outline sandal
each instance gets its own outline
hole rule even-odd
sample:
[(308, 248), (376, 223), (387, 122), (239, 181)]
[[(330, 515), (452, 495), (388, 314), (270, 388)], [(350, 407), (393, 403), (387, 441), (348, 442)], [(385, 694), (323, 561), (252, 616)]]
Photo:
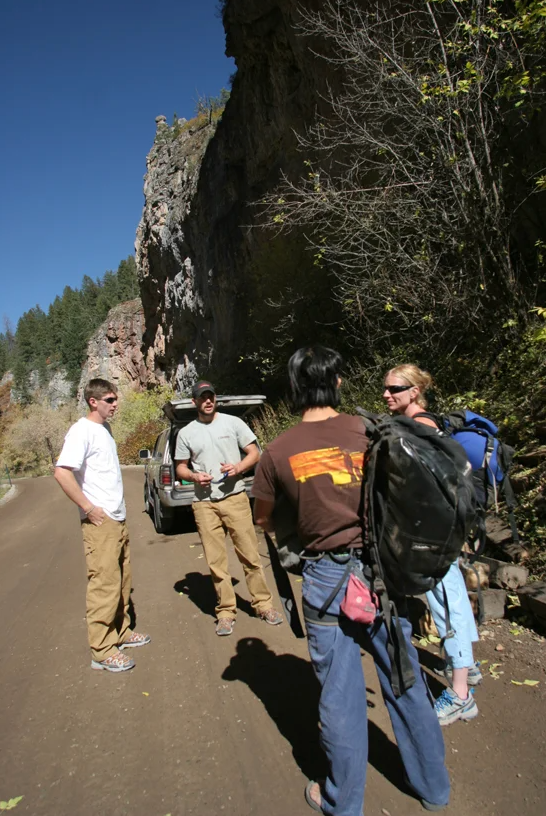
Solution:
[(319, 796), (320, 794), (320, 783), (316, 781), (311, 781), (306, 785), (304, 793), (306, 801), (309, 806), (314, 810), (321, 813), (323, 812), (322, 808), (313, 797), (311, 792), (316, 784), (319, 788)]
[(119, 645), (119, 649), (123, 649), (129, 647), (137, 647), (149, 644), (151, 640), (150, 636), (132, 631), (130, 635), (123, 643)]
[(97, 670), (104, 670), (112, 672), (122, 672), (134, 668), (135, 662), (119, 651), (102, 661), (91, 660), (91, 668)]

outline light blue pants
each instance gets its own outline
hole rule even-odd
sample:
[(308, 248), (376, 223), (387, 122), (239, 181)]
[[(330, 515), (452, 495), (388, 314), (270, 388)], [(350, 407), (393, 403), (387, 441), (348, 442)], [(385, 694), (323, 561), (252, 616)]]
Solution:
[(446, 636), (446, 619), (444, 597), (442, 584), (445, 588), (448, 602), (451, 627), (454, 635), (445, 640), (445, 649), (449, 663), (454, 668), (468, 668), (474, 665), (472, 643), (477, 642), (479, 638), (473, 613), (468, 596), (464, 580), (457, 560), (451, 566), (445, 577), (434, 589), (426, 593), (432, 616), (441, 638)]

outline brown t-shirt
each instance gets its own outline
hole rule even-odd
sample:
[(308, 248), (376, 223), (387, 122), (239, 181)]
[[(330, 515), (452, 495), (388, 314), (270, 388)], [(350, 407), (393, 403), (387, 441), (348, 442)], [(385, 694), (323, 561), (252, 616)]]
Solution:
[(297, 511), (299, 537), (305, 548), (318, 551), (362, 545), (362, 530), (361, 511), (363, 468), (368, 443), (362, 419), (345, 414), (340, 414), (325, 420), (301, 423), (285, 432), (268, 445), (261, 458), (254, 480), (252, 496), (271, 502), (282, 492)]

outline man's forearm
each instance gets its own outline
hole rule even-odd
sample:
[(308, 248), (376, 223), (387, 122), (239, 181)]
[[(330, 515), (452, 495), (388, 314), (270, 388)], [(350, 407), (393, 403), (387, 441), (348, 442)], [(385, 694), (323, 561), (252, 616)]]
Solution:
[(60, 467), (55, 467), (54, 477), (62, 489), (68, 497), (70, 499), (87, 514), (94, 506), (84, 494), (77, 482), (72, 471), (66, 468)]
[(254, 467), (258, 462), (260, 458), (260, 451), (255, 443), (252, 448), (240, 462), (238, 466), (239, 470), (239, 473), (243, 474)]
[(178, 479), (191, 482), (195, 482), (195, 472), (188, 467), (187, 465), (180, 463), (176, 466), (175, 472)]

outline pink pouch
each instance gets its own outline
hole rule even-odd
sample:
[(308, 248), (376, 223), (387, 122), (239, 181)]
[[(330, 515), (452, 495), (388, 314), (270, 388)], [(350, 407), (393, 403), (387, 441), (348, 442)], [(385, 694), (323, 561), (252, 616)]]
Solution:
[(377, 612), (377, 607), (375, 601), (375, 597), (370, 591), (369, 587), (354, 574), (349, 575), (345, 597), (340, 605), (341, 611), (351, 620), (368, 625), (374, 622)]

